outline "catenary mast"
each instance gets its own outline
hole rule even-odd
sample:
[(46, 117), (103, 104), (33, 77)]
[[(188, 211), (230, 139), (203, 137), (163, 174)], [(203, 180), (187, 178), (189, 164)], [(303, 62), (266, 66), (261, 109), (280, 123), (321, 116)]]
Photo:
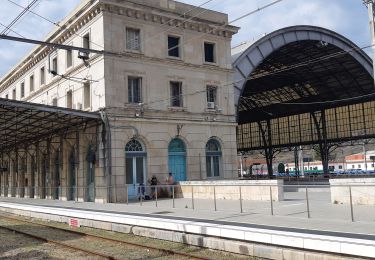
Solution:
[[(374, 62), (375, 60), (375, 23), (374, 25), (375, 19), (375, 12), (374, 14), (375, 6), (375, 0), (364, 0), (365, 6), (366, 4), (368, 8), (369, 20), (371, 33), (371, 37), (372, 41), (371, 40), (372, 48), (372, 56)], [(374, 80), (375, 78), (375, 65), (373, 66), (374, 68)]]

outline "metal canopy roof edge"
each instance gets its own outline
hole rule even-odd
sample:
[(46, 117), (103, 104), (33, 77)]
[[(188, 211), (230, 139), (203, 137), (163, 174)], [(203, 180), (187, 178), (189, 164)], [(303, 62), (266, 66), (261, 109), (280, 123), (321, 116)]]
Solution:
[(31, 110), (36, 110), (40, 112), (44, 112), (61, 114), (74, 116), (81, 117), (89, 119), (96, 119), (101, 120), (101, 115), (97, 112), (93, 112), (83, 111), (71, 109), (52, 106), (41, 104), (27, 102), (0, 98), (0, 106), (10, 106), (10, 107), (26, 109)]

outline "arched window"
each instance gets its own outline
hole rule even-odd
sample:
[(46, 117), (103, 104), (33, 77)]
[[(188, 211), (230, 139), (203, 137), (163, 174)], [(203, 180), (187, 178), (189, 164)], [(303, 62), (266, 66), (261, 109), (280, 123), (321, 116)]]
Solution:
[(127, 153), (136, 152), (143, 152), (143, 148), (141, 143), (137, 140), (135, 139), (133, 139), (129, 141), (126, 145), (125, 150)]
[(185, 153), (186, 151), (185, 145), (183, 141), (181, 139), (175, 138), (170, 143), (168, 149), (169, 152), (175, 153), (180, 152)]
[(222, 153), (220, 144), (217, 140), (213, 139), (211, 139), (207, 142), (206, 147), (206, 165), (207, 177), (209, 178), (216, 177), (220, 177), (221, 173), (221, 169)]

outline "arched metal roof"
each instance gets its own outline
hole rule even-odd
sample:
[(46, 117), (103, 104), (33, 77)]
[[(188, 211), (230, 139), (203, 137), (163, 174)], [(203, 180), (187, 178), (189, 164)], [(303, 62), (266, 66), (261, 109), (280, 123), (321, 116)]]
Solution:
[[(237, 108), (239, 123), (255, 122), (262, 120), (303, 113), (336, 106), (338, 103), (329, 103), (324, 105), (303, 107), (299, 106), (279, 106), (283, 103), (295, 103), (337, 100), (345, 100), (360, 96), (366, 96), (375, 92), (372, 73), (372, 61), (364, 51), (342, 35), (323, 28), (311, 26), (294, 26), (278, 30), (267, 35), (234, 55), (235, 83), (235, 104)], [(365, 97), (362, 101), (366, 101)]]

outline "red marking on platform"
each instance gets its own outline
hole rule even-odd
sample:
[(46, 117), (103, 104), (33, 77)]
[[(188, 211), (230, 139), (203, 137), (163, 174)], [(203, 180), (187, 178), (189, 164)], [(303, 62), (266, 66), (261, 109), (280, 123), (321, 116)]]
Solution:
[(76, 228), (80, 227), (80, 225), (78, 219), (72, 218), (70, 219), (69, 220), (69, 225), (72, 227)]

